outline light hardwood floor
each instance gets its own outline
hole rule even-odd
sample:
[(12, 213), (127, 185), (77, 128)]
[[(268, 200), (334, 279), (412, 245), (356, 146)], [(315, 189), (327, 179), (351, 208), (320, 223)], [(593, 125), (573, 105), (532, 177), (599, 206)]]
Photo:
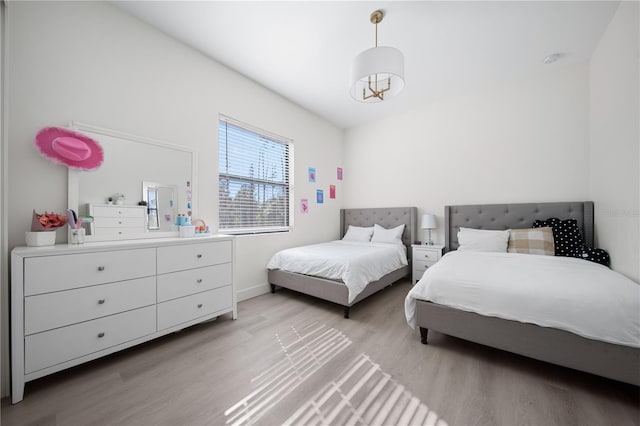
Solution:
[(343, 319), (341, 307), (286, 290), (240, 302), (238, 321), (225, 317), (27, 384), (23, 402), (12, 406), (6, 398), (2, 401), (2, 425), (217, 425), (251, 423), (264, 425), (293, 424), (335, 424), (562, 425), (640, 425), (640, 394), (638, 388), (434, 333), (430, 333), (430, 345), (420, 345), (418, 332), (410, 329), (404, 320), (403, 301), (412, 284), (399, 282), (353, 307), (350, 320)]

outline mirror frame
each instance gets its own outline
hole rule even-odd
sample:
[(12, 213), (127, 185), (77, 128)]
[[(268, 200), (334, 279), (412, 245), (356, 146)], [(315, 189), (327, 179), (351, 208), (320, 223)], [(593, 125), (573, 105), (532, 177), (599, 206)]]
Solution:
[[(75, 131), (84, 132), (84, 131), (117, 138), (132, 142), (152, 145), (158, 147), (175, 150), (191, 154), (191, 172), (190, 176), (191, 188), (191, 205), (192, 217), (197, 217), (197, 183), (196, 179), (197, 173), (197, 156), (196, 152), (186, 147), (169, 143), (155, 139), (134, 135), (89, 124), (75, 121), (71, 121), (68, 127)], [(161, 231), (147, 229), (144, 234), (135, 234), (135, 236), (128, 236), (105, 238), (97, 238), (93, 235), (86, 235), (85, 242), (130, 240), (175, 237), (180, 236), (178, 231)], [(81, 173), (85, 173), (84, 171), (68, 168), (68, 208), (73, 210), (79, 213), (80, 202), (79, 185)], [(68, 229), (68, 241), (70, 241), (71, 229)], [(140, 186), (142, 193), (142, 183)]]

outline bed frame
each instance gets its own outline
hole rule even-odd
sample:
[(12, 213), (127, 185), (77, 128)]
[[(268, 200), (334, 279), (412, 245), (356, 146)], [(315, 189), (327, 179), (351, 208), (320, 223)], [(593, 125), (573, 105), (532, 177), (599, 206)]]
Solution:
[[(411, 264), (388, 274), (379, 280), (369, 283), (365, 289), (356, 297), (352, 303), (348, 303), (348, 289), (342, 281), (322, 278), (279, 270), (268, 270), (268, 278), (272, 293), (275, 293), (277, 287), (283, 287), (341, 305), (344, 309), (344, 318), (349, 318), (350, 307), (369, 296), (379, 291), (411, 273)], [(342, 238), (350, 225), (362, 227), (368, 227), (377, 224), (387, 228), (392, 228), (401, 224), (405, 224), (402, 242), (407, 248), (407, 258), (411, 262), (411, 244), (416, 240), (417, 232), (417, 207), (403, 207), (401, 208), (378, 208), (340, 209), (340, 238)]]
[[(566, 331), (487, 316), (460, 310), (422, 300), (416, 300), (416, 321), (420, 329), (422, 343), (427, 344), (428, 330), (434, 330), (438, 332), (540, 360), (640, 386), (640, 349), (584, 338)], [(562, 219), (576, 218), (586, 245), (593, 246), (593, 202), (558, 202), (550, 203), (445, 206), (445, 246), (447, 251), (458, 249), (457, 233), (460, 227), (497, 230), (530, 228), (534, 220), (555, 217)]]

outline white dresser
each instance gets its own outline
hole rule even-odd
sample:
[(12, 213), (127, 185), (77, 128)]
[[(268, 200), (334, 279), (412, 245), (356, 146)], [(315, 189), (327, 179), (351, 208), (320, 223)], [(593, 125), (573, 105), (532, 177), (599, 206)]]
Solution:
[(199, 238), (171, 238), (88, 243), (81, 245), (59, 245), (48, 247), (18, 247), (12, 251), (11, 310), (12, 403), (22, 401), (26, 382), (123, 349), (216, 317), (231, 312), (234, 320), (238, 315), (233, 281), (234, 271), (234, 238), (226, 236), (212, 236)]
[(418, 245), (414, 244), (412, 247), (412, 283), (414, 284), (421, 279), (426, 270), (440, 260), (443, 255), (444, 249), (444, 245), (432, 244), (434, 245)]
[(88, 204), (89, 215), (93, 217), (93, 222), (91, 225), (91, 235), (99, 236), (101, 240), (109, 240), (122, 239), (123, 237), (130, 238), (136, 235), (140, 235), (146, 233), (146, 222), (147, 206), (126, 205)]

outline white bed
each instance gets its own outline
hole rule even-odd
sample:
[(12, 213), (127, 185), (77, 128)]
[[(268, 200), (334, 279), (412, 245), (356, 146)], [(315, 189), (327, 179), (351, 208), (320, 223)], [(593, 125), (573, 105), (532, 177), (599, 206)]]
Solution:
[[(465, 228), (496, 231), (531, 228), (534, 221), (553, 218), (574, 220), (586, 247), (593, 247), (594, 227), (593, 202), (524, 203), (445, 206), (445, 246), (448, 253), (435, 265), (427, 270), (419, 287), (412, 291), (406, 302), (408, 322), (420, 328), (421, 343), (427, 344), (430, 330), (548, 362), (640, 386), (640, 285), (605, 267), (582, 259), (527, 254), (517, 255), (503, 253), (499, 256), (487, 254), (480, 256), (464, 256), (465, 248), (460, 250), (459, 232)], [(448, 288), (448, 281), (462, 282), (462, 286)], [(519, 292), (521, 298), (513, 300)]]
[(267, 265), (267, 269), (276, 269), (335, 280), (341, 280), (348, 287), (348, 303), (352, 303), (370, 282), (376, 281), (391, 272), (408, 265), (405, 246), (401, 244), (395, 244), (336, 240), (330, 242), (286, 249), (275, 254)]
[(427, 270), (423, 277), (409, 293), (405, 301), (405, 310), (407, 321), (412, 328), (416, 326), (416, 300), (424, 300), (468, 312), (568, 331), (586, 338), (636, 348), (640, 348), (640, 286), (624, 276), (602, 265), (575, 258), (526, 254), (456, 251), (447, 254), (435, 265)]
[[(411, 246), (417, 236), (417, 207), (393, 207), (384, 208), (340, 209), (340, 240), (326, 246), (319, 244), (283, 251), (275, 255), (267, 267), (268, 279), (273, 294), (280, 287), (295, 291), (338, 304), (344, 308), (344, 317), (348, 319), (351, 306), (410, 274)], [(284, 259), (284, 255), (298, 251), (299, 259)], [(389, 238), (399, 244), (382, 244)], [(356, 245), (353, 237), (360, 242), (366, 241), (366, 245)], [(355, 254), (346, 255), (347, 251), (355, 251)], [(349, 229), (357, 232), (350, 234)], [(374, 230), (369, 234), (369, 228)]]

